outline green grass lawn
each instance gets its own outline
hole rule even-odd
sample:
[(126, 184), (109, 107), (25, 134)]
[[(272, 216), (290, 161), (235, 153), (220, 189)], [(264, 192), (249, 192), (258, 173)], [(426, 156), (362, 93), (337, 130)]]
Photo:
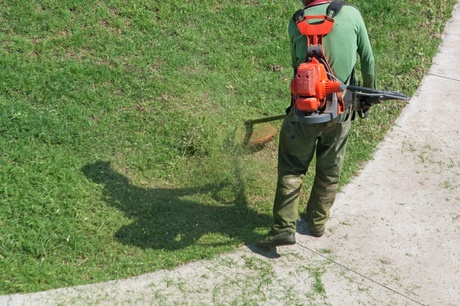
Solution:
[[(270, 143), (264, 150), (248, 153), (237, 149), (240, 139), (235, 131), (244, 120), (282, 113), (289, 102), (290, 62), (287, 21), (299, 7), (298, 1), (246, 0), (242, 1), (212, 0), (172, 1), (122, 0), (91, 1), (63, 0), (19, 1), (0, 2), (0, 280), (0, 294), (37, 291), (131, 276), (217, 255), (229, 251), (267, 231), (271, 223), (271, 209), (276, 177), (276, 142)], [(439, 43), (445, 22), (450, 18), (455, 0), (389, 2), (372, 0), (368, 1), (349, 1), (359, 7), (367, 23), (377, 62), (379, 88), (413, 94), (430, 65)], [(342, 183), (346, 182), (370, 156), (404, 106), (400, 101), (373, 107), (371, 118), (354, 122)], [(308, 191), (312, 179), (310, 174), (306, 178), (304, 189)]]

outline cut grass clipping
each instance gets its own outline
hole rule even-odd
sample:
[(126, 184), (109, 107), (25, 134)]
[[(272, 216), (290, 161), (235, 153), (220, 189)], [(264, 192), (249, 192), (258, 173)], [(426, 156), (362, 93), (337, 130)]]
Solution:
[[(291, 74), (287, 22), (298, 8), (298, 1), (243, 0), (161, 1), (108, 1), (46, 0), (42, 1), (5, 1), (0, 4), (0, 144), (0, 280), (0, 294), (36, 291), (127, 277), (218, 255), (232, 250), (266, 232), (271, 224), (271, 209), (276, 177), (277, 138), (260, 151), (246, 152), (236, 145), (234, 129), (247, 120), (282, 114), (289, 103), (289, 85)], [(379, 88), (413, 94), (430, 65), (446, 21), (451, 15), (455, 0), (425, 1), (349, 1), (359, 7), (367, 23), (377, 62)], [(369, 157), (405, 104), (389, 102), (373, 108), (369, 119), (355, 121), (341, 183), (346, 182)], [(310, 173), (305, 179), (305, 192), (311, 187)]]

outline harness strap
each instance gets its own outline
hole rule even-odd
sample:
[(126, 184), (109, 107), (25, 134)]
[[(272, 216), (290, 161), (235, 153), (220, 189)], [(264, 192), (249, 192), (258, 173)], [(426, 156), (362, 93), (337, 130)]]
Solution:
[[(327, 8), (326, 11), (326, 15), (332, 18), (333, 18), (339, 13), (341, 9), (346, 3), (344, 1), (338, 0), (336, 0), (332, 2), (331, 3)], [(332, 11), (332, 15), (331, 13)]]
[[(344, 1), (340, 0), (333, 0), (329, 5), (326, 10), (326, 15), (332, 18), (334, 18), (340, 11), (342, 7), (346, 4)], [(299, 19), (303, 18), (304, 12), (305, 9), (311, 6), (311, 5), (297, 11), (293, 14), (292, 20), (295, 21), (299, 20)], [(324, 4), (323, 2), (315, 4), (313, 5)]]

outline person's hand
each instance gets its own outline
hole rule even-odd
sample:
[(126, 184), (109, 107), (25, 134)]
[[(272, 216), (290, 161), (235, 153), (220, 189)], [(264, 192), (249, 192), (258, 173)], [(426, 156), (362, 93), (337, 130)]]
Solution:
[(364, 96), (360, 97), (360, 108), (358, 111), (358, 113), (359, 117), (363, 119), (368, 117), (369, 111), (372, 106), (378, 103), (380, 103), (379, 98), (378, 96)]
[(360, 99), (360, 103), (361, 107), (369, 109), (372, 106), (376, 104), (380, 103), (379, 96), (361, 96)]

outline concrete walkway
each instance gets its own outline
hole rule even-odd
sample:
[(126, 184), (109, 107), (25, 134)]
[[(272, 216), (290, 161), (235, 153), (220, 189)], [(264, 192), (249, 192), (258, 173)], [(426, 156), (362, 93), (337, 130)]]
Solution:
[(269, 253), (262, 253), (244, 246), (233, 253), (224, 255), (214, 260), (196, 262), (171, 270), (164, 270), (128, 279), (22, 295), (0, 296), (0, 305), (267, 305), (460, 305), (460, 97), (460, 10), (457, 2), (453, 18), (447, 25), (443, 42), (431, 68), (418, 90), (373, 158), (353, 181), (345, 187), (338, 197), (325, 236), (319, 239), (303, 235), (301, 223), (297, 235), (298, 245), (281, 248)]

